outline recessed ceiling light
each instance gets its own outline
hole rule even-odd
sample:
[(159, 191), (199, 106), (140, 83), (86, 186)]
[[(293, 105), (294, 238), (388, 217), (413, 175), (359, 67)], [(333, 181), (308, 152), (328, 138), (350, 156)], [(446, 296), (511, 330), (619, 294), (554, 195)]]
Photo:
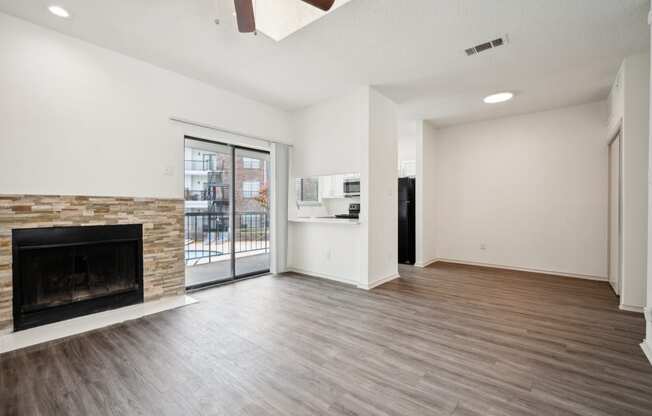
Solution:
[(503, 102), (511, 100), (514, 96), (515, 95), (511, 92), (500, 92), (502, 93), (498, 93), (490, 95), (484, 98), (483, 101), (488, 104), (494, 104)]
[(69, 18), (70, 14), (67, 10), (60, 6), (54, 5), (52, 5), (48, 7), (49, 11), (56, 16), (63, 18)]

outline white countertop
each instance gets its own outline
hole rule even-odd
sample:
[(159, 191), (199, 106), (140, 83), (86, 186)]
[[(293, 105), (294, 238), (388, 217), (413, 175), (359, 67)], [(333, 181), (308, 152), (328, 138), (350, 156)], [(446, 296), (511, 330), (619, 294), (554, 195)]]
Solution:
[(359, 225), (360, 223), (359, 219), (338, 218), (332, 217), (298, 217), (288, 219), (289, 222), (300, 223), (325, 223), (330, 224), (353, 225)]

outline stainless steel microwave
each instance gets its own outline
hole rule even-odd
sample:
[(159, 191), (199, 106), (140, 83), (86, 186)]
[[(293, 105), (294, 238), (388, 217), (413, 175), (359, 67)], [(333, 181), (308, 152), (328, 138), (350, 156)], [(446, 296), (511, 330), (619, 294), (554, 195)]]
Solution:
[(345, 197), (353, 197), (360, 196), (360, 178), (345, 178), (343, 184), (343, 193)]

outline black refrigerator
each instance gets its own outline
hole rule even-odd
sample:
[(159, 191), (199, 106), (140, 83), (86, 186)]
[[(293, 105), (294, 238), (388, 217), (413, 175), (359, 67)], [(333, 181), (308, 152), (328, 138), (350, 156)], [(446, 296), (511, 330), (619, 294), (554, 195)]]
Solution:
[(404, 264), (415, 264), (415, 195), (415, 178), (399, 178), (398, 187), (398, 262)]

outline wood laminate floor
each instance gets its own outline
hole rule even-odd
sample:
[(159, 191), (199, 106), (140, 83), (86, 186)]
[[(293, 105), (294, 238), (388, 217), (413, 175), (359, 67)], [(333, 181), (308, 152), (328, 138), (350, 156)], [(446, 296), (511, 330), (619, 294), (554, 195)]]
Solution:
[(319, 279), (292, 275), (281, 277), (268, 276), (194, 294), (200, 303), (48, 344), (0, 356), (0, 415), (520, 415), (624, 415), (652, 415), (652, 369), (638, 345), (645, 334), (642, 315), (618, 311), (616, 298), (606, 283), (439, 263), (424, 270), (401, 266), (401, 278), (369, 292)]

